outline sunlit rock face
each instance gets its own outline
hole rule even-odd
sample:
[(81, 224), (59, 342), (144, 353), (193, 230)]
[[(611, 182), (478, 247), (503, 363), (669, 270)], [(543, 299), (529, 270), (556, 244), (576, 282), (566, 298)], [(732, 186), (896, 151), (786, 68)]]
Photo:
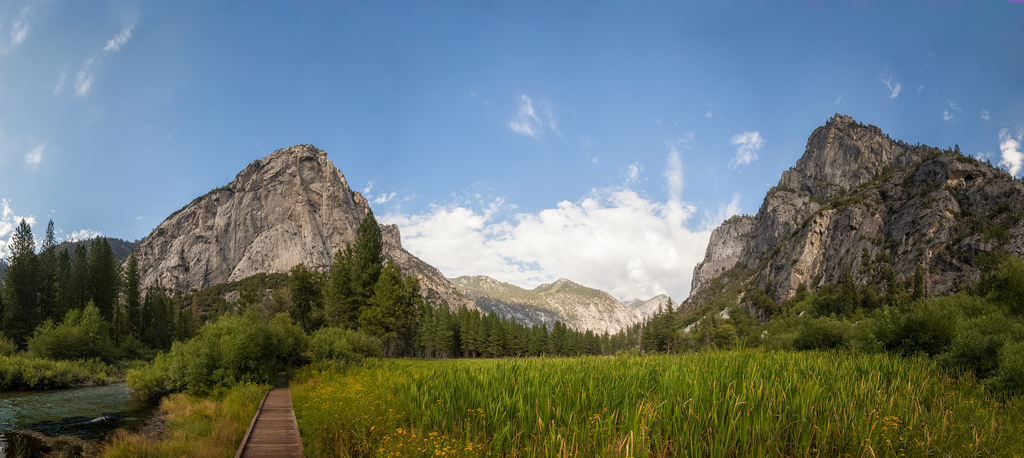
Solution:
[[(227, 185), (197, 198), (161, 223), (139, 246), (136, 251), (143, 286), (160, 285), (175, 293), (184, 293), (262, 273), (285, 272), (300, 262), (317, 269), (327, 269), (337, 250), (354, 241), (357, 228), (370, 210), (369, 204), (360, 193), (352, 191), (342, 173), (328, 158), (326, 153), (310, 145), (299, 145), (276, 151), (263, 159), (252, 162)], [(385, 255), (399, 264), (404, 273), (419, 276), (428, 296), (447, 300), (452, 307), (466, 302), (439, 272), (402, 249), (397, 227), (381, 226), (385, 244)]]
[(768, 292), (777, 302), (793, 296), (801, 283), (813, 290), (818, 284), (840, 281), (844, 270), (848, 268), (859, 285), (873, 285), (884, 295), (889, 274), (899, 282), (912, 277), (919, 266), (923, 270), (925, 294), (932, 295), (950, 291), (979, 279), (978, 255), (990, 252), (1024, 255), (1024, 185), (1006, 172), (955, 151), (911, 144), (891, 139), (876, 127), (862, 125), (849, 117), (838, 114), (811, 134), (804, 153), (795, 166), (783, 173), (778, 185), (769, 191), (756, 215), (731, 218), (713, 232), (704, 260), (694, 270), (691, 298), (698, 296), (722, 272), (736, 265), (754, 270), (756, 286)]

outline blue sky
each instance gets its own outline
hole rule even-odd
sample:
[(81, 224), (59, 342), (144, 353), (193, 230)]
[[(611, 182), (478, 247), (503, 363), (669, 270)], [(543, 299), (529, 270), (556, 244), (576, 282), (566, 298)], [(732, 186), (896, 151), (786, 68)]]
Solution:
[(565, 277), (625, 299), (668, 293), (677, 301), (688, 295), (693, 266), (703, 255), (711, 229), (732, 213), (756, 213), (766, 191), (802, 154), (809, 134), (837, 111), (881, 128), (892, 137), (942, 147), (954, 145), (1021, 175), (1020, 143), (1024, 128), (1024, 4), (1000, 2), (684, 2), (269, 2), (4, 0), (0, 5), (0, 239), (8, 240), (19, 218), (28, 218), (39, 236), (50, 218), (63, 238), (100, 234), (133, 240), (144, 237), (171, 213), (205, 192), (228, 183), (247, 164), (283, 147), (307, 142), (325, 150), (355, 190), (366, 193), (379, 220), (400, 225), (406, 248), (449, 275), (485, 274), (526, 287)]

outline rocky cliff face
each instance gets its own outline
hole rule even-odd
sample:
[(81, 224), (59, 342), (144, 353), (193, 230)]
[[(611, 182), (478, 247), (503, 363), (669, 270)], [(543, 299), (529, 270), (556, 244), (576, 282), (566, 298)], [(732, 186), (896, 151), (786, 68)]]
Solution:
[(801, 283), (812, 289), (821, 284), (839, 281), (844, 269), (849, 269), (860, 285), (878, 285), (879, 294), (913, 276), (919, 267), (923, 270), (926, 295), (947, 292), (979, 279), (979, 256), (990, 253), (1024, 254), (1024, 185), (1005, 172), (955, 151), (893, 141), (876, 127), (862, 125), (850, 118), (839, 114), (811, 134), (805, 152), (794, 167), (784, 172), (778, 185), (769, 191), (756, 215), (732, 218), (714, 231), (704, 260), (695, 268), (691, 298), (697, 297), (723, 271), (737, 265), (754, 271), (755, 284), (778, 302), (794, 295)]
[[(326, 269), (338, 249), (354, 241), (357, 227), (371, 209), (364, 197), (350, 188), (345, 178), (322, 151), (310, 145), (300, 145), (276, 151), (262, 160), (254, 161), (237, 175), (231, 183), (196, 199), (167, 218), (136, 248), (143, 287), (160, 284), (176, 294), (200, 290), (216, 284), (243, 279), (257, 273), (285, 272), (301, 262), (313, 268)], [(446, 299), (452, 307), (466, 302), (437, 271), (402, 249), (397, 227), (382, 226), (386, 256), (398, 263), (404, 273), (419, 276), (426, 295)]]
[(607, 293), (580, 285), (568, 280), (563, 279), (528, 290), (484, 276), (452, 278), (452, 283), (482, 311), (496, 313), (505, 318), (514, 318), (517, 322), (530, 326), (537, 324), (549, 326), (558, 320), (575, 330), (613, 334), (641, 321), (640, 313), (635, 309), (626, 306)]

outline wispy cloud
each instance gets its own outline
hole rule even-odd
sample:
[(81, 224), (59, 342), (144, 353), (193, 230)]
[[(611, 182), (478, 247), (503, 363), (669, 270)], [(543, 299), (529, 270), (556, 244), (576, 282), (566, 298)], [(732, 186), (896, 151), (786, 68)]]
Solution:
[(1013, 136), (1008, 129), (1004, 128), (999, 133), (1000, 148), (1002, 160), (998, 163), (1007, 167), (1011, 175), (1016, 176), (1024, 166), (1024, 153), (1020, 152), (1021, 141), (1024, 136), (1024, 129), (1018, 129), (1016, 136)]
[(62, 69), (55, 86), (53, 90), (53, 94), (57, 95), (61, 93), (66, 85), (67, 79), (67, 72), (66, 68)]
[(549, 130), (557, 135), (561, 138), (562, 133), (559, 129), (559, 122), (548, 105), (540, 102), (536, 108), (535, 107), (532, 98), (525, 94), (521, 94), (519, 98), (519, 104), (518, 111), (515, 117), (509, 122), (508, 127), (514, 132), (523, 135), (532, 137), (539, 140), (543, 132)]
[(898, 82), (894, 82), (892, 76), (888, 76), (881, 79), (881, 82), (887, 87), (890, 92), (890, 99), (894, 99), (898, 97), (902, 89), (902, 84)]
[(18, 46), (24, 42), (28, 35), (31, 26), (28, 20), (28, 18), (31, 12), (31, 6), (26, 6), (21, 11), (18, 17), (13, 23), (10, 38), (12, 46)]
[(118, 52), (121, 48), (130, 38), (134, 26), (122, 29), (119, 33), (109, 40), (107, 41), (106, 45), (103, 49), (104, 52)]
[(943, 115), (943, 122), (953, 122), (956, 116), (956, 112), (962, 112), (959, 106), (951, 100), (947, 99), (947, 101), (949, 108), (944, 110)]
[(37, 168), (41, 162), (43, 158), (43, 153), (45, 149), (45, 145), (40, 144), (28, 152), (25, 156), (25, 161), (28, 166), (32, 169)]
[(980, 111), (979, 115), (982, 119), (986, 121), (990, 121), (990, 114), (986, 109), (985, 111), (984, 109)]
[(834, 105), (836, 105), (840, 104), (843, 98), (843, 95), (839, 95), (834, 101)]
[(393, 192), (389, 193), (385, 192), (378, 195), (373, 199), (373, 203), (378, 204), (382, 204), (386, 203), (395, 197), (397, 193)]
[(451, 277), (483, 274), (527, 288), (562, 277), (606, 291), (620, 299), (647, 298), (666, 292), (679, 302), (688, 294), (693, 266), (703, 258), (711, 231), (692, 232), (683, 225), (697, 210), (682, 200), (683, 178), (679, 144), (672, 143), (664, 175), (671, 193), (667, 202), (654, 201), (629, 188), (594, 189), (579, 201), (562, 201), (555, 206), (535, 213), (517, 213), (501, 198), (434, 206), (428, 211), (417, 215), (386, 214), (380, 220), (399, 225), (405, 248)]
[(925, 88), (925, 86), (923, 85), (919, 85), (917, 88), (917, 94), (920, 95)]
[(81, 70), (77, 74), (75, 84), (75, 93), (76, 97), (83, 98), (87, 96), (92, 86), (95, 79), (93, 68), (95, 64), (95, 58), (89, 58), (84, 64)]
[(764, 146), (764, 141), (758, 130), (751, 132), (745, 132), (733, 136), (730, 142), (734, 145), (738, 145), (735, 156), (730, 162), (730, 166), (733, 168), (743, 165), (749, 164), (758, 158), (757, 152)]
[(707, 112), (705, 114), (705, 118), (710, 118), (714, 116), (714, 110), (717, 104), (713, 103), (709, 103)]
[(637, 161), (636, 163), (628, 165), (627, 168), (625, 184), (628, 185), (638, 183), (640, 179), (640, 172), (642, 171), (642, 167)]
[(539, 138), (540, 131), (543, 129), (543, 123), (537, 115), (533, 105), (532, 99), (528, 96), (524, 94), (520, 96), (520, 104), (517, 115), (509, 122), (509, 128), (514, 132), (523, 135)]

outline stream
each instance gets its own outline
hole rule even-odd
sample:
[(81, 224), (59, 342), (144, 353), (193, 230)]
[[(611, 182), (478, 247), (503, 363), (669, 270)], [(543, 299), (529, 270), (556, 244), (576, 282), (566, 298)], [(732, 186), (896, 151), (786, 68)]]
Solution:
[(0, 392), (0, 458), (20, 456), (41, 456), (48, 453), (77, 456), (118, 428), (138, 430), (156, 413), (156, 408), (137, 401), (131, 397), (129, 389), (122, 383), (102, 386), (57, 390)]

